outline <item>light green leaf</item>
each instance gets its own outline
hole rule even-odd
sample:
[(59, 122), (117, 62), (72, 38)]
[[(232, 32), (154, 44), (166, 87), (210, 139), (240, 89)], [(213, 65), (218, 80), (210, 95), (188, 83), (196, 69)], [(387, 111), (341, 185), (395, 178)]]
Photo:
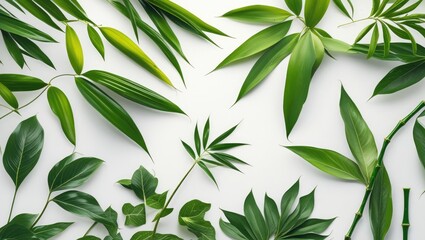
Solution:
[(302, 0), (285, 0), (285, 2), (288, 7), (291, 11), (295, 13), (295, 15), (299, 16), (301, 12), (302, 8)]
[(358, 166), (354, 162), (342, 155), (336, 152), (330, 150), (304, 146), (293, 146), (287, 148), (301, 157), (310, 163), (317, 168), (331, 175), (342, 179), (349, 180), (355, 180), (364, 183), (366, 182)]
[(0, 95), (9, 105), (15, 109), (17, 109), (19, 106), (19, 104), (15, 96), (5, 85), (0, 82)]
[(79, 39), (74, 29), (67, 25), (66, 30), (66, 46), (69, 60), (74, 70), (77, 74), (81, 74), (84, 64), (84, 57), (82, 47)]
[(326, 12), (329, 5), (330, 0), (306, 0), (305, 3), (305, 9), (304, 13), (306, 25), (307, 26), (311, 28), (315, 27), (320, 21), (323, 17)]
[(51, 109), (53, 113), (57, 116), (60, 121), (62, 129), (69, 141), (74, 145), (76, 145), (76, 140), (75, 127), (73, 113), (71, 106), (68, 99), (64, 93), (58, 88), (54, 87), (49, 87), (47, 94), (48, 101)]
[(375, 24), (373, 30), (371, 39), (369, 47), (368, 56), (366, 57), (371, 58), (374, 54), (378, 43), (379, 37), (379, 31), (378, 26), (379, 25)]
[(251, 5), (241, 8), (235, 9), (224, 14), (223, 17), (229, 18), (242, 21), (258, 23), (278, 23), (282, 22), (293, 15), (287, 11), (279, 8), (265, 5)]
[(123, 204), (122, 211), (126, 218), (125, 221), (125, 225), (127, 226), (136, 227), (144, 225), (146, 222), (146, 217), (145, 204), (142, 204), (135, 206), (129, 203)]
[(35, 116), (32, 117), (21, 122), (10, 136), (7, 142), (3, 157), (3, 164), (6, 171), (11, 178), (15, 185), (15, 188), (18, 189), (24, 180), (36, 165), (38, 161), (43, 147), (44, 139), (44, 132), (42, 127)]

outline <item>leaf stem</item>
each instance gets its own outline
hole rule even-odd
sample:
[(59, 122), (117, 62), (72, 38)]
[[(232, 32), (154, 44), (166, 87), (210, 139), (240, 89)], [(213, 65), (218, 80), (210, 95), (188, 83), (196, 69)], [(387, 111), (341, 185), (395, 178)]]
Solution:
[(373, 19), (375, 18), (368, 17), (366, 18), (355, 20), (352, 21), (344, 24), (338, 25), (338, 27), (342, 27), (345, 26), (359, 22), (361, 22), (367, 20)]
[[(196, 158), (194, 163), (193, 164), (184, 176), (180, 181), (172, 193), (162, 209), (161, 210), (158, 215), (161, 216), (162, 214), (169, 205), (171, 201), (183, 183), (192, 171), (199, 161), (203, 158), (205, 153), (207, 153), (207, 150), (206, 150), (201, 154), (200, 154), (198, 158)], [(153, 239), (157, 231), (161, 217), (160, 217), (156, 220), (152, 233), (152, 237)]]
[(84, 237), (88, 235), (93, 229), (97, 224), (97, 222), (94, 222), (85, 233), (83, 236)]
[(384, 140), (378, 159), (377, 163), (372, 173), (371, 177), (370, 182), (366, 187), (365, 193), (361, 204), (359, 209), (355, 215), (354, 219), (350, 228), (345, 237), (345, 240), (351, 240), (351, 237), (357, 225), (363, 214), (366, 205), (369, 199), (371, 192), (373, 188), (376, 177), (382, 167), (384, 158), (385, 152), (388, 146), (392, 139), (399, 130), (412, 118), (421, 110), (425, 107), (425, 102), (421, 101), (415, 109), (411, 112), (404, 118), (398, 122), (398, 123), (395, 127), (390, 133)]
[(45, 212), (51, 200), (50, 199), (52, 192), (49, 192), (46, 202), (41, 212), (38, 216), (37, 218), (32, 225), (31, 228), (35, 227), (36, 225), (39, 221)]
[(18, 188), (15, 188), (15, 189), (12, 202), (10, 209), (9, 215), (8, 218), (8, 223), (10, 222), (13, 210), (14, 207), (17, 194)]
[(404, 190), (403, 188), (404, 196), (404, 210), (402, 226), (403, 232), (403, 240), (408, 240), (408, 233), (410, 225), (409, 216), (409, 206), (410, 190), (409, 188), (405, 188)]

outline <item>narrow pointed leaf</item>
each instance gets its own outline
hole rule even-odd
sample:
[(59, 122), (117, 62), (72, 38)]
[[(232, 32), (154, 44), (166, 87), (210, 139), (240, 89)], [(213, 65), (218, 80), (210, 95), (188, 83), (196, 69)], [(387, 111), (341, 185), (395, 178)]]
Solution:
[(253, 231), (253, 232), (257, 239), (267, 239), (269, 235), (268, 229), (264, 218), (255, 200), (252, 191), (247, 197), (245, 200), (244, 207), (244, 213), (246, 217), (248, 223)]
[(47, 86), (47, 83), (43, 82), (41, 79), (34, 77), (25, 75), (15, 74), (0, 74), (0, 82), (13, 92), (26, 91), (33, 91), (41, 89)]
[(291, 13), (280, 8), (264, 5), (252, 5), (236, 9), (235, 9), (224, 14), (223, 17), (225, 17), (233, 19), (247, 22), (260, 23), (278, 23), (282, 22), (292, 15)]
[(366, 57), (371, 58), (374, 54), (378, 43), (379, 37), (379, 31), (378, 26), (376, 23), (373, 29), (372, 35), (369, 47), (368, 56)]
[(40, 20), (52, 27), (60, 31), (61, 31), (61, 29), (42, 8), (33, 1), (29, 0), (14, 0), (18, 3), (29, 12)]
[(305, 18), (306, 26), (313, 28), (314, 27), (318, 24), (323, 17), (326, 12), (329, 5), (330, 0), (306, 0), (305, 3), (305, 7), (304, 14)]
[(38, 41), (45, 42), (56, 42), (51, 36), (43, 32), (28, 24), (14, 18), (4, 15), (0, 13), (0, 30), (3, 30), (7, 32)]
[(136, 11), (130, 0), (123, 0), (124, 3), (127, 10), (128, 15), (132, 25), (133, 30), (137, 40), (139, 40), (138, 30), (137, 25), (137, 18), (141, 18), (140, 17)]
[(269, 236), (268, 235), (269, 239), (276, 231), (279, 224), (280, 217), (279, 215), (279, 211), (276, 202), (272, 199), (266, 194), (265, 196), (264, 205), (264, 212), (266, 224), (268, 228)]
[(425, 117), (425, 112), (422, 112), (420, 116), (416, 119), (413, 131), (413, 136), (417, 152), (419, 159), (424, 167), (425, 167), (425, 127), (422, 123), (424, 115)]
[(79, 39), (74, 29), (67, 25), (66, 30), (66, 46), (69, 60), (74, 70), (77, 74), (81, 74), (84, 64), (84, 59), (82, 47)]
[(41, 61), (47, 65), (55, 69), (54, 65), (48, 56), (41, 50), (39, 46), (37, 46), (34, 42), (27, 38), (26, 38), (16, 35), (13, 34), (12, 36), (14, 40), (18, 43), (21, 48), (33, 58)]
[(285, 2), (289, 9), (297, 15), (297, 16), (300, 15), (302, 8), (302, 0), (285, 0)]
[(0, 97), (2, 97), (9, 105), (15, 109), (17, 109), (19, 106), (19, 104), (15, 96), (4, 84), (0, 83)]
[(47, 12), (58, 21), (66, 21), (67, 19), (58, 6), (57, 7), (53, 1), (38, 0), (34, 0), (34, 2), (35, 2)]
[(203, 131), (203, 135), (202, 139), (203, 147), (205, 150), (207, 147), (209, 138), (210, 130), (210, 119), (208, 118), (204, 126)]
[(17, 63), (20, 68), (23, 68), (26, 63), (25, 59), (24, 58), (24, 52), (20, 49), (18, 45), (13, 38), (12, 38), (10, 33), (3, 31), (1, 31), (5, 45), (9, 53), (15, 62)]
[(105, 58), (105, 48), (102, 40), (98, 32), (92, 27), (88, 24), (87, 25), (87, 29), (90, 40), (93, 45), (102, 57), (104, 60)]

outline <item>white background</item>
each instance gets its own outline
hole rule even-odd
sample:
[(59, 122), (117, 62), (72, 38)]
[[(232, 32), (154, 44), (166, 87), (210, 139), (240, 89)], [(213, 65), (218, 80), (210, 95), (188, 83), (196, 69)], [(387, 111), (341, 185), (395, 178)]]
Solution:
[[(252, 4), (266, 4), (284, 8), (284, 0), (184, 1), (175, 1), (235, 38), (211, 36), (222, 47), (218, 47), (173, 26), (193, 67), (181, 61), (187, 82), (187, 90), (183, 87), (176, 72), (154, 44), (142, 33), (140, 45), (170, 77), (181, 92), (170, 89), (107, 44), (105, 63), (90, 44), (83, 24), (73, 24), (83, 44), (85, 55), (85, 70), (102, 69), (133, 79), (164, 95), (179, 105), (190, 117), (153, 111), (117, 97), (133, 117), (145, 138), (155, 161), (153, 165), (145, 153), (102, 118), (80, 95), (71, 78), (62, 78), (54, 83), (66, 92), (73, 106), (77, 131), (77, 151), (88, 156), (94, 156), (105, 160), (105, 164), (81, 190), (94, 195), (105, 209), (110, 205), (120, 213), (119, 222), (125, 240), (138, 230), (151, 230), (150, 225), (135, 229), (124, 228), (121, 207), (126, 201), (135, 204), (141, 203), (133, 194), (114, 183), (119, 179), (128, 178), (141, 165), (154, 172), (159, 179), (159, 191), (172, 190), (193, 162), (180, 144), (180, 138), (191, 142), (196, 121), (202, 123), (211, 115), (212, 138), (242, 120), (241, 125), (230, 140), (249, 143), (248, 147), (237, 149), (233, 153), (253, 165), (241, 167), (243, 174), (224, 169), (212, 169), (220, 186), (219, 191), (200, 169), (196, 169), (189, 177), (170, 205), (176, 210), (161, 222), (159, 233), (176, 233), (187, 240), (194, 237), (176, 223), (178, 211), (185, 202), (196, 199), (212, 203), (212, 208), (207, 217), (217, 229), (217, 239), (227, 239), (218, 227), (218, 221), (222, 214), (219, 208), (242, 213), (244, 198), (252, 188), (261, 207), (265, 191), (278, 201), (285, 190), (301, 177), (302, 193), (307, 193), (317, 186), (314, 216), (324, 218), (338, 217), (329, 230), (330, 239), (343, 239), (363, 196), (364, 186), (356, 183), (341, 181), (320, 172), (280, 145), (309, 145), (332, 149), (351, 157), (346, 141), (338, 106), (341, 82), (358, 106), (375, 135), (378, 147), (394, 125), (422, 100), (425, 87), (423, 83), (396, 94), (369, 99), (376, 84), (388, 71), (399, 63), (368, 60), (363, 56), (336, 55), (336, 61), (327, 57), (314, 77), (307, 102), (289, 142), (285, 137), (282, 109), (282, 96), (287, 64), (287, 59), (256, 89), (231, 109), (242, 84), (254, 61), (247, 61), (207, 75), (218, 63), (245, 40), (265, 26), (245, 24), (217, 17), (232, 9)], [(30, 107), (22, 111), (22, 117), (14, 115), (0, 121), (0, 146), (4, 147), (9, 135), (20, 121), (36, 114), (45, 130), (45, 146), (39, 163), (26, 180), (19, 191), (14, 214), (21, 212), (39, 213), (47, 196), (47, 173), (55, 163), (74, 150), (63, 135), (57, 120), (50, 111), (45, 95)], [(424, 170), (417, 157), (412, 138), (412, 123), (408, 123), (395, 138), (388, 150), (385, 160), (393, 184), (394, 216), (388, 239), (401, 239), (402, 187), (411, 187), (411, 239), (420, 239), (425, 233), (423, 222), (425, 211), (425, 199), (419, 196), (425, 189)], [(21, 73), (40, 77), (46, 81), (59, 74), (73, 72), (67, 59), (63, 34), (52, 30), (39, 22), (31, 20), (33, 24), (46, 31), (59, 40), (60, 44), (41, 44), (56, 65), (57, 71), (29, 59), (29, 67), (21, 71), (7, 54), (2, 42), (0, 52), (4, 65), (0, 66), (0, 73)], [(115, 27), (133, 37), (130, 23), (104, 0), (81, 0), (91, 19), (99, 24)], [(348, 21), (332, 4), (320, 25), (336, 38), (351, 43), (366, 22), (337, 28)], [(89, 220), (70, 214), (51, 204), (39, 224), (61, 221), (77, 222), (57, 239), (75, 239), (82, 236), (91, 224)], [(1, 189), (0, 208), (1, 224), (5, 224), (13, 192), (13, 183), (2, 168), (0, 174)], [(372, 239), (367, 210), (355, 233), (354, 239)], [(356, 19), (367, 17), (370, 10), (369, 0), (356, 1)], [(32, 94), (18, 94), (21, 105), (33, 98)], [(292, 31), (300, 31), (301, 25), (293, 24)], [(101, 226), (92, 233), (105, 234)], [(142, 14), (143, 19), (150, 22), (146, 15)], [(147, 219), (154, 218), (152, 212)]]

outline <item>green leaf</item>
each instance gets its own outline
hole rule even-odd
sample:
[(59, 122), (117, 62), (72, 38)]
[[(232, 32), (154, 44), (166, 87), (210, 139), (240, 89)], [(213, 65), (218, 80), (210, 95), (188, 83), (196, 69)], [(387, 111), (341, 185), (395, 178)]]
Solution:
[(379, 37), (379, 31), (378, 26), (379, 25), (375, 24), (373, 30), (371, 39), (369, 47), (368, 56), (366, 57), (371, 58), (374, 54), (378, 43)]
[(357, 43), (364, 38), (365, 35), (370, 32), (370, 30), (374, 27), (376, 23), (373, 23), (367, 26), (363, 29), (362, 30), (358, 35), (356, 38), (354, 43)]
[(180, 6), (169, 0), (146, 0), (148, 3), (162, 10), (189, 24), (193, 25), (198, 28), (204, 31), (224, 36), (228, 36), (226, 34), (214, 27), (205, 22), (187, 10)]
[(56, 42), (51, 36), (39, 30), (32, 26), (17, 19), (5, 15), (0, 13), (0, 30), (1, 30), (14, 34), (27, 38), (43, 42)]
[(378, 156), (378, 152), (373, 134), (365, 121), (362, 116), (360, 112), (355, 104), (342, 86), (341, 87), (340, 110), (343, 121), (344, 121), (346, 138), (351, 151), (356, 160), (363, 175), (365, 180), (366, 178), (368, 183), (371, 176)]
[(320, 21), (323, 17), (326, 12), (329, 5), (330, 0), (306, 0), (305, 5), (305, 11), (304, 13), (306, 25), (307, 26), (311, 28), (315, 27)]
[(7, 225), (1, 228), (0, 231), (0, 239), (4, 239), (9, 240), (9, 239), (16, 240), (22, 240), (33, 239), (34, 235), (29, 229), (25, 227), (18, 224), (7, 224)]
[(179, 213), (179, 221), (180, 225), (187, 227), (189, 231), (196, 235), (198, 239), (207, 240), (212, 240), (216, 239), (215, 236), (215, 230), (209, 221), (204, 220), (206, 212), (210, 210), (211, 205), (198, 200), (192, 200), (185, 204), (181, 209)]
[(96, 170), (100, 167), (103, 162), (102, 160), (95, 158), (89, 158), (85, 157), (77, 159), (72, 161), (73, 156), (69, 156), (61, 161), (53, 167), (49, 173), (48, 182), (49, 188), (51, 192), (70, 189), (78, 187), (85, 183)]
[(117, 182), (117, 183), (124, 187), (124, 188), (132, 190), (131, 181), (131, 179), (122, 179)]
[(124, 3), (127, 10), (128, 15), (132, 25), (133, 30), (137, 40), (139, 40), (138, 30), (137, 25), (137, 19), (140, 18), (136, 10), (132, 4), (130, 0), (123, 0)]
[(306, 101), (316, 59), (314, 46), (311, 32), (306, 32), (300, 39), (294, 49), (290, 58), (287, 73), (284, 94), (283, 106), (287, 136), (289, 136), (298, 119), (305, 101)]
[(283, 39), (283, 38), (289, 30), (291, 25), (292, 21), (288, 21), (286, 22), (280, 23), (267, 28), (259, 32), (251, 37), (235, 50), (218, 65), (215, 70), (222, 68), (229, 65), (233, 63), (250, 57), (267, 49), (271, 47)]
[(425, 127), (421, 122), (422, 117), (424, 117), (425, 116), (425, 112), (422, 112), (420, 116), (416, 119), (413, 131), (413, 136), (415, 144), (419, 159), (424, 167), (425, 167)]
[(21, 6), (24, 8), (34, 16), (38, 18), (40, 20), (52, 27), (60, 31), (61, 31), (61, 29), (51, 18), (48, 13), (47, 13), (38, 5), (33, 1), (25, 0), (14, 0)]
[(183, 240), (183, 239), (171, 234), (161, 234), (155, 233), (155, 235), (153, 237), (153, 232), (149, 231), (140, 231), (142, 232), (138, 232), (132, 236), (130, 240), (150, 240), (154, 238), (156, 240)]
[(200, 136), (198, 128), (198, 125), (196, 125), (194, 133), (194, 139), (196, 152), (198, 156), (200, 155), (201, 151), (201, 143)]
[(287, 221), (296, 199), (297, 199), (299, 192), (299, 188), (300, 188), (299, 184), (299, 180), (296, 181), (283, 195), (281, 199), (280, 208), (281, 206), (281, 214), (279, 223), (277, 231), (279, 234), (286, 224)]
[(264, 5), (251, 5), (241, 8), (235, 9), (224, 14), (223, 17), (225, 17), (237, 20), (256, 23), (278, 23), (282, 22), (292, 15), (292, 14), (285, 10), (278, 8), (270, 6)]
[(388, 55), (390, 51), (391, 41), (391, 35), (388, 28), (385, 23), (381, 22), (382, 31), (383, 31), (384, 49), (384, 56), (386, 56)]
[(152, 74), (169, 85), (173, 86), (169, 79), (147, 55), (143, 52), (141, 48), (128, 37), (120, 31), (113, 28), (105, 27), (100, 27), (100, 30), (105, 38), (116, 48), (131, 59), (136, 63), (147, 70)]
[(50, 239), (58, 235), (64, 231), (71, 225), (74, 223), (61, 222), (59, 223), (51, 224), (47, 225), (37, 226), (33, 228), (34, 235), (39, 239), (41, 240), (45, 240)]
[(100, 89), (91, 83), (81, 78), (77, 77), (76, 76), (75, 81), (77, 86), (80, 92), (89, 103), (104, 117), (113, 125), (126, 135), (141, 147), (149, 154), (147, 147), (143, 138), (137, 126), (124, 108)]
[(174, 208), (167, 208), (163, 210), (162, 210), (156, 214), (156, 215), (152, 221), (152, 222), (156, 222), (158, 219), (163, 218), (167, 216), (172, 213), (173, 209)]
[(328, 229), (335, 219), (316, 219), (312, 218), (314, 219), (309, 219), (292, 231), (291, 232), (290, 234), (294, 236), (304, 235), (309, 234), (318, 234), (322, 233)]
[(223, 141), (233, 133), (236, 129), (238, 125), (236, 125), (234, 126), (228, 130), (212, 141), (209, 145), (210, 146), (214, 146), (222, 142)]
[(217, 182), (215, 178), (211, 172), (208, 168), (204, 163), (200, 161), (201, 162), (198, 162), (199, 167), (205, 172), (210, 179), (214, 182), (216, 186), (218, 186)]
[(336, 152), (330, 150), (311, 147), (305, 146), (293, 146), (287, 148), (307, 161), (317, 168), (331, 175), (342, 179), (349, 180), (355, 180), (364, 183), (366, 182), (358, 166), (354, 162), (342, 155)]
[(250, 71), (239, 93), (237, 100), (238, 101), (245, 96), (262, 82), (287, 56), (291, 53), (295, 46), (297, 42), (299, 34), (293, 34), (285, 37), (273, 46), (268, 49), (258, 60)]
[(47, 12), (58, 21), (66, 21), (67, 19), (60, 9), (57, 7), (53, 1), (38, 0), (34, 0), (34, 2), (35, 2)]
[(237, 228), (231, 224), (220, 219), (219, 224), (221, 229), (226, 235), (232, 239), (237, 240), (247, 240), (248, 238), (237, 229), (239, 228)]
[(145, 204), (142, 204), (135, 206), (129, 203), (123, 204), (122, 211), (126, 218), (125, 221), (125, 225), (127, 226), (136, 227), (144, 225), (146, 223), (146, 219)]
[(289, 9), (298, 16), (300, 15), (302, 8), (302, 0), (285, 0), (285, 2)]
[(82, 75), (97, 83), (102, 85), (115, 92), (123, 97), (128, 99), (134, 102), (150, 108), (157, 109), (157, 110), (185, 114), (178, 106), (169, 100), (155, 92), (133, 81), (117, 75), (108, 72), (97, 70), (90, 70)]
[(20, 214), (16, 216), (12, 219), (10, 221), (8, 224), (15, 224), (20, 225), (27, 228), (28, 229), (30, 229), (34, 222), (37, 218), (37, 216), (36, 214), (32, 214), (24, 213), (25, 214)]
[(110, 207), (109, 207), (104, 211), (103, 215), (103, 219), (99, 219), (101, 220), (98, 222), (102, 223), (107, 230), (111, 238), (106, 238), (103, 240), (123, 240), (121, 236), (118, 232), (118, 222), (117, 224), (118, 215), (116, 211)]
[(15, 96), (4, 84), (0, 83), (0, 95), (9, 105), (15, 109), (17, 109), (19, 106), (19, 104)]
[(210, 132), (210, 119), (208, 118), (204, 126), (203, 131), (203, 135), (202, 140), (203, 144), (203, 148), (206, 149), (208, 145), (209, 136)]
[(54, 64), (53, 64), (48, 56), (41, 50), (39, 46), (38, 46), (32, 41), (27, 38), (22, 37), (14, 34), (12, 34), (13, 39), (17, 42), (20, 46), (29, 56), (33, 58), (41, 61), (47, 65), (53, 68), (55, 68)]
[(267, 239), (269, 235), (268, 228), (266, 224), (265, 220), (254, 198), (252, 191), (250, 193), (245, 200), (244, 207), (244, 213), (246, 217), (248, 223), (257, 239)]
[(131, 181), (131, 185), (133, 190), (138, 197), (145, 202), (146, 202), (148, 198), (155, 194), (156, 189), (158, 184), (158, 179), (156, 178), (142, 166), (140, 166), (138, 170), (135, 171), (132, 177)]
[(152, 208), (157, 209), (162, 209), (165, 205), (167, 197), (168, 191), (165, 192), (161, 194), (154, 194), (150, 196), (146, 199), (146, 205)]
[(369, 207), (371, 224), (373, 235), (375, 240), (381, 240), (385, 239), (385, 237), (390, 227), (392, 219), (393, 208), (392, 203), (392, 193), (390, 180), (387, 172), (384, 166), (379, 172), (376, 178), (374, 186), (371, 194)]
[(68, 99), (64, 93), (58, 88), (54, 87), (49, 87), (47, 94), (48, 101), (51, 109), (53, 113), (57, 116), (60, 121), (62, 129), (69, 141), (74, 145), (76, 144), (76, 140), (75, 127), (73, 113), (71, 106)]
[(74, 29), (67, 25), (66, 30), (66, 46), (69, 60), (74, 70), (77, 74), (81, 74), (84, 64), (84, 59), (82, 47), (79, 39)]
[(59, 7), (73, 16), (80, 20), (89, 21), (87, 22), (93, 23), (87, 16), (86, 14), (77, 1), (71, 0), (53, 0), (53, 2), (57, 4)]
[(92, 27), (88, 24), (87, 25), (87, 29), (90, 40), (93, 45), (102, 57), (104, 60), (105, 58), (105, 48), (102, 40), (98, 32)]
[(351, 9), (351, 11), (350, 13), (344, 5), (342, 1), (343, 0), (333, 0), (333, 1), (337, 7), (341, 10), (343, 14), (351, 19), (352, 19), (354, 12), (353, 4), (352, 4), (351, 0), (347, 0), (348, 3)]
[(241, 233), (248, 239), (256, 239), (254, 235), (253, 231), (247, 221), (245, 216), (235, 213), (223, 210), (222, 210), (230, 225), (234, 227), (232, 228), (235, 229), (235, 228)]
[(20, 68), (23, 68), (26, 63), (23, 54), (24, 54), (22, 50), (20, 49), (18, 45), (11, 36), (10, 33), (2, 31), (1, 30), (2, 33), (4, 42), (9, 53)]
[(3, 164), (6, 171), (11, 178), (15, 185), (16, 189), (18, 189), (24, 180), (36, 165), (38, 161), (43, 147), (44, 139), (44, 132), (42, 127), (35, 116), (34, 116), (21, 122), (9, 137), (3, 156)]
[(0, 74), (0, 83), (1, 83), (6, 86), (9, 90), (13, 92), (22, 91), (33, 91), (41, 89), (47, 86), (47, 83), (46, 83), (39, 79), (31, 76), (16, 74)]
[(268, 238), (270, 238), (276, 231), (279, 224), (280, 217), (279, 215), (279, 211), (276, 202), (272, 199), (266, 194), (265, 196), (264, 203), (264, 214), (267, 227), (268, 228), (269, 234)]
[(425, 76), (425, 60), (421, 60), (414, 62), (405, 64), (397, 67), (393, 69), (379, 82), (374, 91), (373, 96), (385, 94), (390, 94), (401, 90), (411, 86), (417, 83), (422, 80)]
[(210, 147), (210, 150), (213, 151), (221, 151), (228, 150), (242, 146), (248, 145), (247, 144), (241, 143), (223, 143), (221, 144), (217, 144), (213, 146)]
[(290, 235), (291, 230), (296, 228), (307, 220), (311, 215), (314, 208), (314, 196), (315, 190), (313, 190), (313, 191), (306, 195), (301, 197), (297, 206), (294, 211), (290, 214), (284, 226), (283, 225), (282, 233), (284, 233)]
[(196, 159), (195, 151), (190, 147), (191, 146), (186, 143), (187, 142), (182, 141), (181, 142), (185, 149), (193, 159)]

